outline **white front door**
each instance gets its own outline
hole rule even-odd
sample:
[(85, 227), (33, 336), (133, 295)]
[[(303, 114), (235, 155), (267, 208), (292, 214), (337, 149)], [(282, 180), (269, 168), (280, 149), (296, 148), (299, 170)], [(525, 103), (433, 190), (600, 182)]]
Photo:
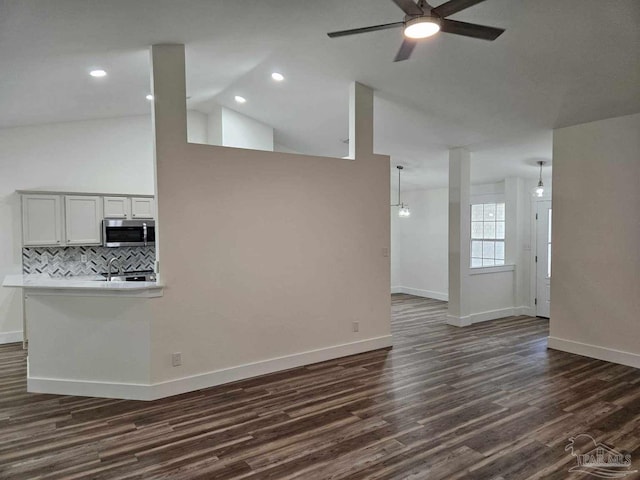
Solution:
[(552, 212), (551, 201), (537, 201), (536, 220), (536, 235), (537, 235), (536, 248), (536, 316), (543, 317), (549, 318), (550, 314), (550, 305), (551, 259), (551, 226)]

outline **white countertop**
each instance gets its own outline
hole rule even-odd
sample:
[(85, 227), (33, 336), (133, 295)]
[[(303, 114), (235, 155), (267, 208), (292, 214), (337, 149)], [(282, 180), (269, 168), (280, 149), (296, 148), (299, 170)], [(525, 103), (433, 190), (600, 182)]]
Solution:
[(64, 294), (69, 294), (75, 292), (82, 294), (81, 292), (97, 294), (132, 294), (136, 296), (158, 296), (162, 294), (162, 285), (156, 282), (126, 282), (122, 281), (108, 282), (100, 275), (64, 277), (52, 277), (47, 274), (15, 274), (5, 276), (2, 286), (28, 289), (32, 292), (39, 290)]

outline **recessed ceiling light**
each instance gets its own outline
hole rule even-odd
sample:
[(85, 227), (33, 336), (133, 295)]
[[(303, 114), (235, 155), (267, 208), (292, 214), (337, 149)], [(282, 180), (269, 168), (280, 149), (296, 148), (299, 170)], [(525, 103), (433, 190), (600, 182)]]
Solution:
[(146, 94), (146, 99), (151, 101), (152, 100), (154, 99), (153, 95), (149, 94), (147, 96)]
[(272, 79), (276, 81), (280, 82), (284, 80), (284, 76), (281, 73), (275, 72), (274, 71), (271, 75)]
[(246, 103), (247, 100), (244, 97), (236, 95), (234, 98), (237, 103), (241, 103), (242, 104)]
[(104, 77), (108, 74), (107, 73), (105, 70), (100, 69), (96, 69), (89, 72), (90, 75), (97, 78)]

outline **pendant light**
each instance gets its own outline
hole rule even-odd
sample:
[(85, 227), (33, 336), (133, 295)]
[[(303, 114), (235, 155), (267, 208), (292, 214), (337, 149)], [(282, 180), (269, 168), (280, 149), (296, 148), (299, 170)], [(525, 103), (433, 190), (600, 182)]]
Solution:
[(545, 163), (544, 161), (538, 161), (537, 163), (539, 164), (540, 170), (539, 181), (537, 186), (535, 190), (535, 193), (537, 197), (542, 197), (544, 193), (544, 185), (542, 179), (542, 168)]
[(401, 172), (404, 167), (400, 165), (397, 166), (398, 172), (398, 203), (390, 206), (395, 207), (399, 207), (398, 213), (399, 217), (405, 218), (410, 216), (410, 211), (409, 206), (401, 202)]

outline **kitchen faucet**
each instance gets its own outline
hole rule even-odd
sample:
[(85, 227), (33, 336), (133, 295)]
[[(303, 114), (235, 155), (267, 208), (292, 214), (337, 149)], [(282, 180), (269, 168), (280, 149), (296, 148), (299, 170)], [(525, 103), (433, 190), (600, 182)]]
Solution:
[(113, 264), (117, 262), (118, 273), (122, 273), (122, 269), (120, 261), (117, 257), (112, 257), (109, 261), (107, 265), (107, 282), (111, 281), (112, 277), (112, 268)]

